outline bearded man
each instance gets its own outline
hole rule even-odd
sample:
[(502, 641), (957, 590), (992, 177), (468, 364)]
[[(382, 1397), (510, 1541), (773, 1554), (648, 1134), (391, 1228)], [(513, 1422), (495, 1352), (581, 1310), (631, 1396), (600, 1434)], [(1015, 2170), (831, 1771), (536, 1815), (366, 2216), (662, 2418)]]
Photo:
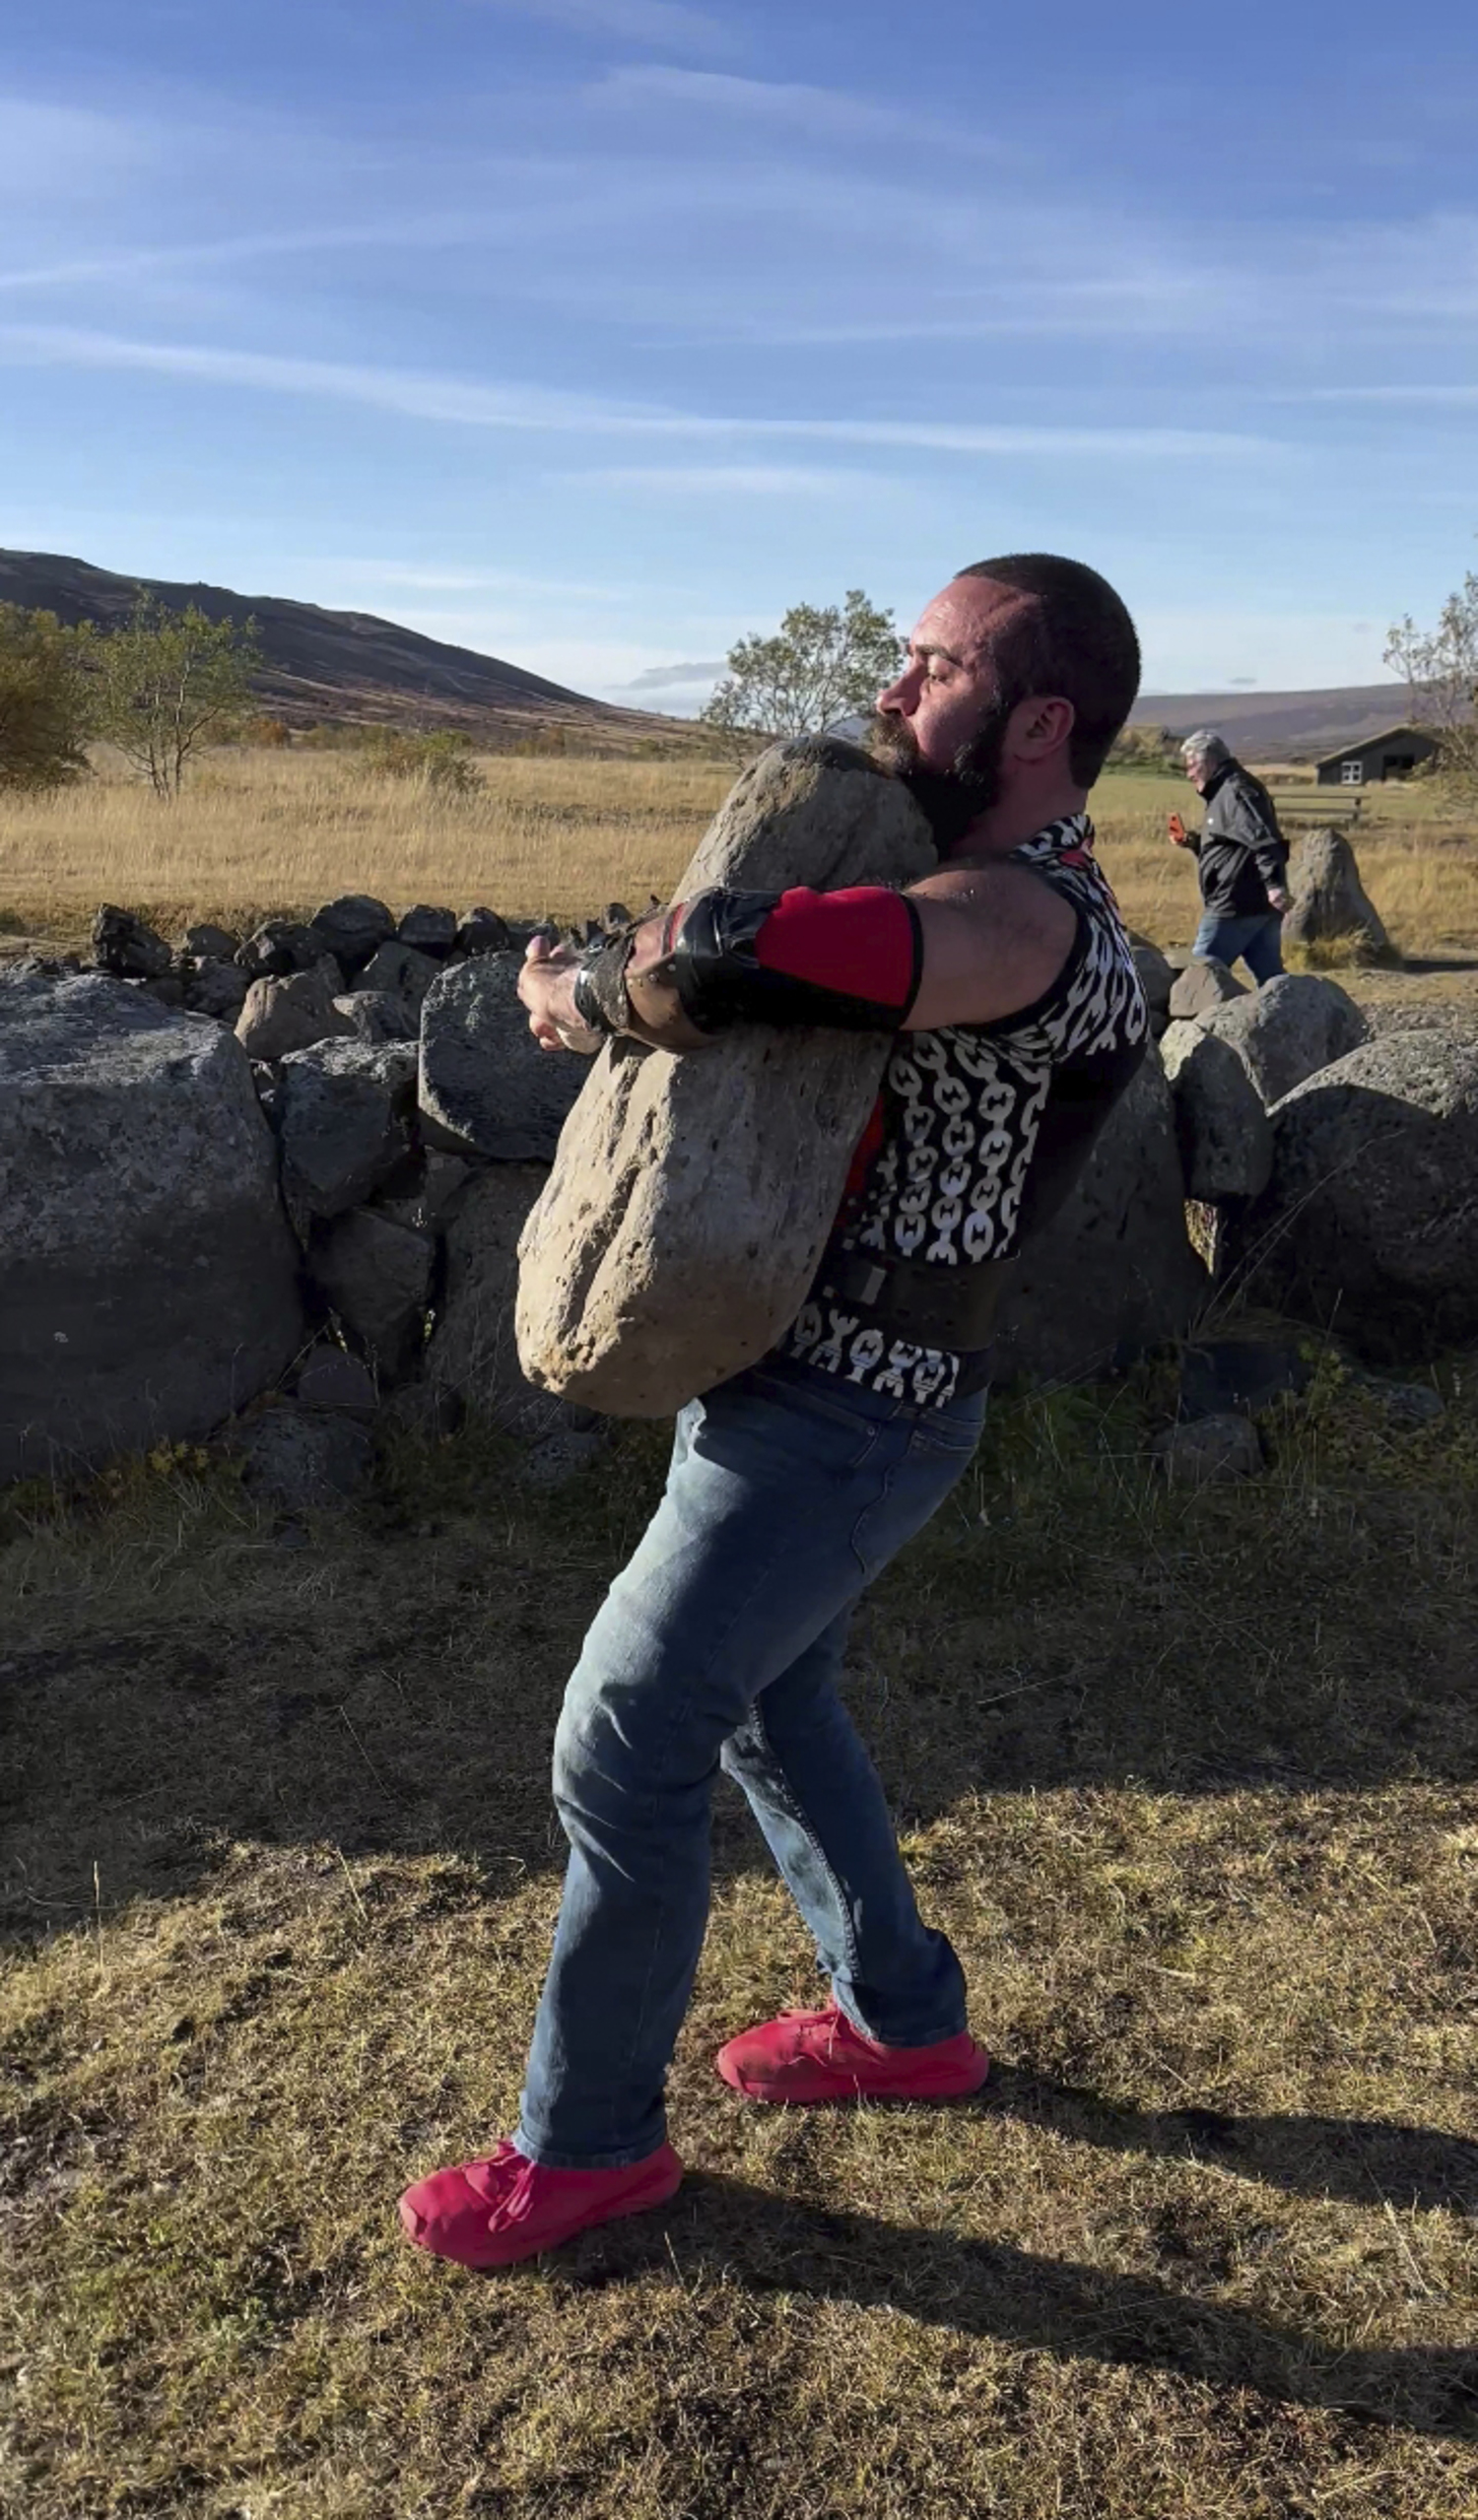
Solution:
[(742, 2031), (718, 2052), (717, 2073), (756, 2103), (952, 2100), (977, 2090), (989, 2064), (968, 2029), (964, 1973), (947, 1937), (921, 1920), (875, 1770), (838, 1692), (848, 1624), (864, 1588), (934, 1513), (969, 1466), (984, 1412), (991, 1319), (1003, 1266), (1060, 1206), (1148, 1042), (1148, 1014), (1125, 931), (1095, 856), (1086, 797), (1138, 691), (1139, 649), (1127, 609), (1106, 581), (1078, 563), (1030, 554), (967, 567), (923, 611), (899, 679), (880, 696), (872, 743), (927, 809), (941, 863), (906, 893), (870, 885), (828, 894), (708, 892), (579, 957), (535, 944), (519, 986), (541, 1044), (589, 1052), (618, 1030), (688, 1056), (735, 1023), (837, 1025), (894, 1033), (898, 1040), (809, 1300), (766, 1359), (696, 1399), (680, 1414), (666, 1490), (644, 1538), (598, 1612), (568, 1691), (556, 1742), (554, 1795), (571, 1850), (552, 1959), (538, 2010), (516, 2135), (486, 2157), (422, 2179), (400, 2201), (406, 2233), (430, 2252), (481, 2269), (510, 2263), (671, 2196), (683, 2169), (665, 2135), (664, 2080), (693, 1985), (708, 1913), (710, 1794), (719, 1765), (740, 1784), (814, 1940), (834, 2002)]

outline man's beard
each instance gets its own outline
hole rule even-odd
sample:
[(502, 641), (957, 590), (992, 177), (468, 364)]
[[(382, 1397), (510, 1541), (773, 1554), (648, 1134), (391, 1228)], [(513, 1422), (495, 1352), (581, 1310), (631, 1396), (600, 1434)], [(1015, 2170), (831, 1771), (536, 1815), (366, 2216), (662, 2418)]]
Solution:
[(994, 702), (972, 738), (960, 748), (947, 771), (923, 764), (909, 721), (892, 712), (875, 712), (862, 739), (870, 753), (901, 779), (924, 812), (940, 854), (946, 856), (973, 824), (1000, 800), (1005, 736), (1014, 703), (1004, 699)]

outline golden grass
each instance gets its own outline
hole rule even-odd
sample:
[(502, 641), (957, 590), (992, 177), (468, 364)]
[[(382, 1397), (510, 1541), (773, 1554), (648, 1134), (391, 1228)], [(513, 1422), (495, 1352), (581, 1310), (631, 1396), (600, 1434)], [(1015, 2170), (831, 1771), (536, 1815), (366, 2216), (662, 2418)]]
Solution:
[(5, 2288), (0, 2295), (1, 2508), (15, 2520), (1458, 2520), (1478, 2508), (1477, 1727), (1469, 1643), (1478, 1620), (1478, 1413), (1460, 1386), (1436, 1429), (1392, 1436), (1371, 1398), (1326, 1372), (1307, 1406), (1268, 1422), (1268, 1479), (1191, 1500), (1151, 1484), (1144, 1449), (1168, 1393), (1149, 1371), (1118, 1393), (1002, 1405), (958, 1498), (887, 1575), (857, 1630), (849, 1687), (903, 1821), (924, 1902), (961, 1948), (999, 2067), (980, 2102), (956, 2111), (794, 2116), (749, 2110), (712, 2078), (711, 2046), (746, 2018), (816, 1995), (802, 1937), (747, 1824), (723, 1799), (714, 1923), (672, 2091), (690, 2180), (672, 2207), (505, 2278), (476, 2281), (413, 2256), (394, 2229), (397, 2187), (508, 2125), (558, 1889), (546, 1781), (549, 1731), (578, 1633), (651, 1501), (661, 1443), (639, 1428), (563, 1496), (528, 1497), (476, 1431), (393, 1465), (369, 1507), (289, 1551), (225, 1479), (138, 1476), (104, 1512), (13, 1517), (0, 1633), (15, 1777), (2, 1877), (12, 1934), (0, 1987)]
[[(307, 913), (337, 892), (370, 891), (401, 910), (423, 899), (463, 908), (481, 900), (512, 916), (587, 917), (614, 897), (640, 907), (651, 891), (666, 895), (732, 777), (731, 769), (705, 761), (593, 761), (487, 757), (482, 795), (462, 805), (418, 785), (372, 777), (352, 753), (226, 751), (210, 756), (172, 808), (111, 770), (52, 799), (0, 798), (0, 932), (79, 943), (100, 898), (117, 900), (174, 932), (194, 918), (216, 918), (238, 927), (269, 911)], [(1431, 797), (1406, 788), (1374, 798), (1357, 841), (1368, 890), (1405, 952), (1478, 947), (1478, 833), (1437, 815)], [(1178, 782), (1128, 773), (1106, 778), (1094, 797), (1106, 863), (1131, 924), (1163, 944), (1188, 943), (1198, 910), (1193, 865), (1164, 839), (1165, 814), (1189, 796)]]

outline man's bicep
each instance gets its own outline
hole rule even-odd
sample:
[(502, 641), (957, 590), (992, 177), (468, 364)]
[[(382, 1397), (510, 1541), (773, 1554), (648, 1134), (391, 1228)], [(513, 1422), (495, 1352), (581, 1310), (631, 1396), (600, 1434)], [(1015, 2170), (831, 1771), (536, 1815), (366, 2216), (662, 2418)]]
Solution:
[(922, 950), (920, 980), (905, 1026), (911, 1031), (995, 1023), (1034, 1008), (1052, 991), (1074, 954), (1079, 935), (1079, 917), (1071, 902), (1023, 869), (1001, 867), (945, 887), (938, 877), (926, 879), (909, 894), (918, 914)]

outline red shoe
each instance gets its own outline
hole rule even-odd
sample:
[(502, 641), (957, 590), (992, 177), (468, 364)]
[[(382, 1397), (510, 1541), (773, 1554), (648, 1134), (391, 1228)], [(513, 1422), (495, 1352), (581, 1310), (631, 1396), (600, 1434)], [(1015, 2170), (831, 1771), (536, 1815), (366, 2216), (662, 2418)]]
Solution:
[(837, 2007), (818, 2012), (782, 2016), (740, 2034), (719, 2050), (715, 2063), (721, 2079), (748, 2098), (777, 2104), (852, 2103), (863, 2098), (941, 2101), (968, 2096), (984, 2085), (990, 2059), (967, 2031), (938, 2042), (912, 2047), (884, 2046), (859, 2033)]
[(656, 2207), (672, 2197), (681, 2182), (684, 2167), (669, 2144), (638, 2163), (616, 2168), (571, 2170), (531, 2164), (506, 2141), (490, 2157), (441, 2170), (411, 2186), (399, 2201), (400, 2222), (412, 2242), (431, 2253), (476, 2270), (504, 2266), (557, 2247), (587, 2227)]

